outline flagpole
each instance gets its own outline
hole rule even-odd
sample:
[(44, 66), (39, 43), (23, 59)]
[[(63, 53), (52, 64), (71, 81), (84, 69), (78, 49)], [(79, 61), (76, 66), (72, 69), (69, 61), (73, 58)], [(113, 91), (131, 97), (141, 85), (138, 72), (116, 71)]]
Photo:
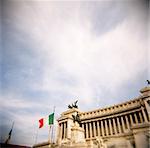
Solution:
[(50, 144), (50, 133), (51, 125), (49, 125), (49, 130), (48, 141)]
[[(52, 140), (53, 138), (52, 142), (53, 144), (54, 140), (54, 123), (52, 126)], [(53, 111), (55, 117), (55, 105)], [(54, 117), (54, 119), (55, 119), (55, 118)], [(54, 121), (54, 120), (53, 119), (53, 121)]]
[(9, 133), (9, 135), (6, 141), (5, 140), (5, 144), (9, 144), (8, 143), (11, 137), (12, 132), (14, 125), (14, 121), (13, 121), (11, 129)]
[(35, 138), (35, 144), (37, 144), (38, 132), (39, 128), (37, 128), (37, 130)]
[[(53, 143), (53, 138), (54, 130), (53, 132), (54, 128), (54, 124), (52, 125), (50, 125), (49, 130), (49, 142)], [(55, 115), (55, 105), (53, 109), (54, 117)], [(52, 128), (51, 137), (51, 141), (50, 138), (50, 129)]]

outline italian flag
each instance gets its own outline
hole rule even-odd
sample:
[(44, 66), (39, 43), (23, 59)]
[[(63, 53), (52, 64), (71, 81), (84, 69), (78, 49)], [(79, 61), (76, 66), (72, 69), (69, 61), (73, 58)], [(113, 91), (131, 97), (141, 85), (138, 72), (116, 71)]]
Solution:
[(39, 128), (42, 128), (44, 125), (44, 118), (41, 118), (39, 121)]
[(54, 113), (50, 114), (48, 119), (49, 125), (54, 124)]
[[(48, 123), (49, 125), (54, 124), (54, 113), (53, 113), (49, 115), (48, 118)], [(45, 119), (43, 118), (42, 117), (39, 121), (39, 128), (42, 128), (43, 127), (45, 123)]]

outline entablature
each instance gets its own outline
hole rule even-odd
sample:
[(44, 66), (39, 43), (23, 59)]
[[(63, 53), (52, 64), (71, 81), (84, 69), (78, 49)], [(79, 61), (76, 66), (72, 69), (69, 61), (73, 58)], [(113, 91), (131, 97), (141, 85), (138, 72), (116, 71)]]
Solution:
[(136, 112), (141, 111), (141, 108), (138, 108), (136, 109), (125, 112), (124, 112), (117, 114), (118, 113), (110, 115), (105, 116), (107, 115), (101, 116), (99, 116), (91, 118), (87, 118), (81, 119), (82, 121), (80, 122), (85, 123), (86, 122), (97, 121), (107, 119), (114, 118), (115, 117), (119, 117), (124, 115), (128, 115)]
[(124, 103), (120, 104), (105, 108), (101, 109), (93, 110), (95, 111), (84, 112), (80, 113), (81, 120), (96, 118), (106, 116), (115, 115), (113, 114), (118, 114), (126, 112), (133, 112), (131, 111), (137, 109), (141, 107), (141, 104), (143, 104), (144, 106), (143, 99), (140, 97), (135, 99), (134, 100), (128, 101)]

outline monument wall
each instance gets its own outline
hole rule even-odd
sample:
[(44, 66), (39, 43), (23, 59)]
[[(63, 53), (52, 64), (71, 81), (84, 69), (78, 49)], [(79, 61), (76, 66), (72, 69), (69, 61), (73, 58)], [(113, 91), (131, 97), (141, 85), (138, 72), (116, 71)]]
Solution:
[[(97, 147), (102, 148), (106, 147), (115, 148), (115, 147), (119, 148), (135, 148), (133, 147), (140, 148), (149, 148), (150, 114), (150, 88), (148, 86), (140, 90), (140, 96), (136, 98), (126, 102), (108, 107), (87, 112), (82, 112), (76, 108), (69, 109), (61, 114), (61, 116), (58, 120), (59, 125), (58, 129), (57, 144), (61, 147), (74, 147), (77, 143), (82, 145), (81, 147)], [(72, 143), (72, 129), (74, 125), (72, 115), (76, 115), (78, 113), (81, 121), (80, 126), (83, 130), (84, 134), (84, 137), (79, 137), (79, 142)], [(85, 138), (85, 142), (80, 142), (81, 141), (84, 141)], [(80, 147), (79, 144), (77, 147)]]

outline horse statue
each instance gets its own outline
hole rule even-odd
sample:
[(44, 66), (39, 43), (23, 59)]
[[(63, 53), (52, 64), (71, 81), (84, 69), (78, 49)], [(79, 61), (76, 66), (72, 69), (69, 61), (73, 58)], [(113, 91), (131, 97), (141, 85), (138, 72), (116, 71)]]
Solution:
[(73, 105), (68, 105), (69, 110), (70, 109), (74, 108), (78, 108), (77, 104), (78, 100), (73, 103), (71, 104)]

